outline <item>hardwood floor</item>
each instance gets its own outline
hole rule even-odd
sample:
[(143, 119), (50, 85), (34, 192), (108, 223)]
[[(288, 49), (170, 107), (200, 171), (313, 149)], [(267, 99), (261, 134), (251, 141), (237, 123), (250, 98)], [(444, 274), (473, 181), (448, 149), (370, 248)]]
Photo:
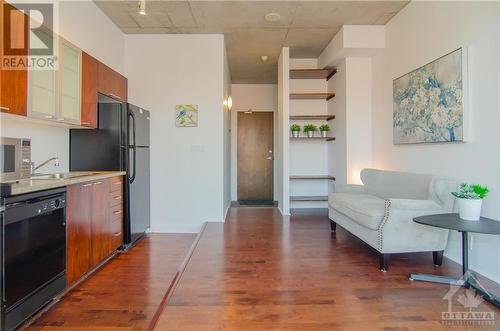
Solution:
[[(331, 234), (328, 218), (321, 214), (311, 215), (300, 213), (291, 217), (282, 218), (277, 209), (269, 208), (231, 208), (226, 223), (208, 223), (178, 284), (161, 314), (155, 329), (160, 331), (259, 330), (428, 330), (498, 330), (500, 323), (498, 309), (484, 302), (475, 310), (491, 312), (495, 315), (496, 326), (446, 326), (441, 324), (441, 313), (448, 311), (448, 302), (442, 299), (451, 288), (445, 285), (409, 281), (407, 277), (409, 272), (420, 272), (459, 276), (460, 266), (445, 258), (442, 267), (437, 268), (433, 266), (431, 253), (398, 255), (391, 259), (391, 270), (385, 273), (378, 270), (378, 259), (375, 251), (339, 227), (336, 234)], [(454, 296), (453, 311), (465, 311)], [(458, 295), (465, 291), (460, 288)]]
[(120, 254), (93, 275), (67, 294), (63, 299), (33, 323), (27, 330), (72, 330), (146, 330), (159, 306), (170, 284), (177, 272), (195, 238), (195, 234), (153, 234), (144, 239), (135, 247), (125, 254)]

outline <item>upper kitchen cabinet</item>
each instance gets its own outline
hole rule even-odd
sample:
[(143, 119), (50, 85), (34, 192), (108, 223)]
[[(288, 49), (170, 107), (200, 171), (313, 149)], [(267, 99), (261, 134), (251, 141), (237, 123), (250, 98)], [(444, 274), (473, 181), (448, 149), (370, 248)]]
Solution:
[(81, 110), (81, 125), (85, 127), (94, 128), (98, 128), (97, 105), (98, 100), (97, 97), (97, 89), (98, 61), (87, 53), (83, 52), (82, 55), (82, 67)]
[(128, 86), (128, 82), (126, 78), (117, 72), (110, 68), (104, 64), (99, 62), (98, 65), (98, 92), (99, 92), (115, 99), (122, 101), (127, 101), (128, 94), (127, 92)]
[[(57, 72), (55, 67), (53, 68), (31, 68), (28, 73), (28, 116), (31, 117), (52, 120), (56, 120), (58, 117), (57, 108), (58, 110), (57, 85)], [(52, 31), (39, 29), (38, 37), (47, 42), (54, 42), (54, 35)], [(37, 39), (30, 39), (30, 46), (36, 46), (33, 44), (37, 43)], [(30, 54), (30, 57), (37, 55)]]
[[(13, 68), (4, 67), (4, 55), (9, 56), (9, 58), (26, 61), (28, 53), (27, 41), (28, 39), (28, 29), (29, 21), (27, 17), (24, 13), (7, 4), (2, 1), (0, 7), (0, 15), (2, 23), (0, 27), (0, 35), (6, 37), (1, 39), (1, 47), (4, 51), (4, 54), (0, 54), (0, 83), (0, 111), (2, 112), (25, 116), (27, 113), (27, 87), (28, 73), (26, 68), (19, 67)], [(10, 55), (5, 51), (8, 47)], [(6, 31), (2, 31), (5, 27)]]
[(82, 51), (78, 48), (62, 38), (60, 40), (60, 60), (59, 64), (60, 78), (60, 117), (57, 119), (73, 124), (80, 125), (81, 113), (81, 63)]

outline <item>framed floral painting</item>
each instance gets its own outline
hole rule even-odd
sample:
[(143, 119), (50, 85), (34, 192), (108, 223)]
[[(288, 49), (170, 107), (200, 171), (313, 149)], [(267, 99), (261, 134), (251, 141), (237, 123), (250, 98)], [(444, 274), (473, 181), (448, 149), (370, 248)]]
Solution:
[(177, 127), (198, 127), (198, 105), (186, 104), (179, 104), (175, 106), (175, 114), (176, 118), (175, 122)]
[(394, 144), (436, 143), (449, 142), (459, 142), (464, 141), (464, 122), (465, 104), (464, 100), (466, 76), (466, 54), (462, 47), (394, 80), (393, 85), (393, 134)]

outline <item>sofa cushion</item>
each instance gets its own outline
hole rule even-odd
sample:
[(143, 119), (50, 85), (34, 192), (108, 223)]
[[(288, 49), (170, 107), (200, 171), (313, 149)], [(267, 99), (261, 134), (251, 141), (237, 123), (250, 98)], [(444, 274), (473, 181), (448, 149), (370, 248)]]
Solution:
[(372, 195), (365, 194), (341, 193), (332, 193), (329, 197), (329, 203), (330, 207), (345, 215), (360, 225), (361, 225), (372, 230), (378, 230), (385, 214), (385, 200)]

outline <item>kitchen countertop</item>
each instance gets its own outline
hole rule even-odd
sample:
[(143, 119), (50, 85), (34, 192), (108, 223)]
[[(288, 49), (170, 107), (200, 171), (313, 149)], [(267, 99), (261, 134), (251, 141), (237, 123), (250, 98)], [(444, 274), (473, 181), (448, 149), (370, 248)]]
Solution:
[(91, 172), (72, 172), (64, 173), (76, 177), (56, 179), (22, 179), (15, 182), (10, 182), (11, 186), (11, 196), (16, 195), (44, 190), (72, 185), (86, 182), (108, 178), (118, 176), (122, 176), (127, 173), (124, 171), (93, 171)]

